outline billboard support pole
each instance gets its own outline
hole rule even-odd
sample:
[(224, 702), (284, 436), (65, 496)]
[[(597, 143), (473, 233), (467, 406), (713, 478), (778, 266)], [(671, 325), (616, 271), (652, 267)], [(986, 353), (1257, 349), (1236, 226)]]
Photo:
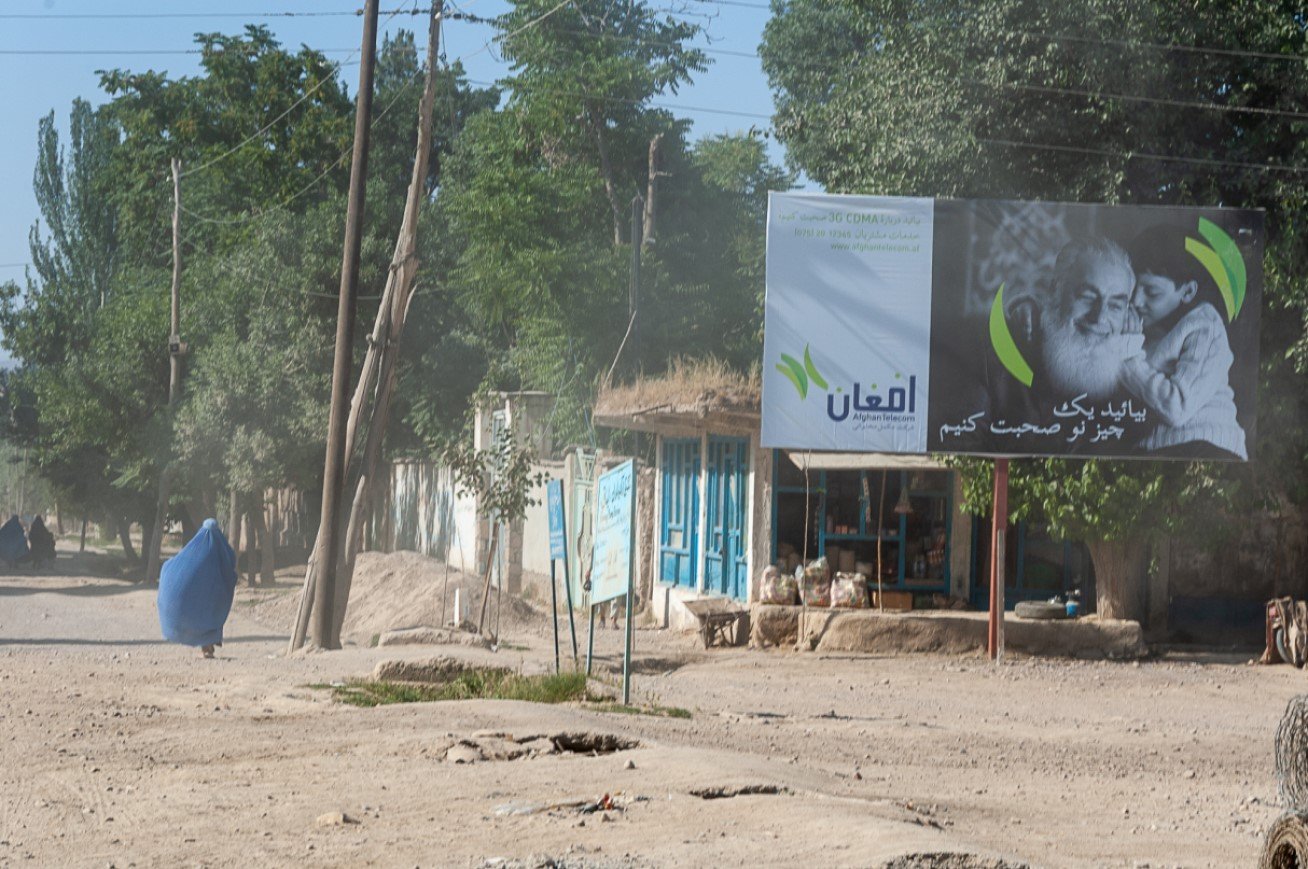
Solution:
[(1008, 483), (1009, 459), (1001, 457), (995, 459), (992, 519), (990, 591), (988, 637), (988, 656), (998, 664), (1002, 661), (1004, 639), (1006, 530), (1008, 522)]

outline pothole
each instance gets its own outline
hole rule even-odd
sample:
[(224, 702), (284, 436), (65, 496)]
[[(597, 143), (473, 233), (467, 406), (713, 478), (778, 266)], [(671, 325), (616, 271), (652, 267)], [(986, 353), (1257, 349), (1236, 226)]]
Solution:
[(611, 734), (588, 732), (568, 732), (555, 735), (551, 738), (560, 751), (565, 752), (593, 755), (610, 754), (639, 747), (639, 740)]
[(445, 751), (444, 760), (454, 763), (468, 763), (528, 759), (549, 755), (568, 754), (580, 754), (586, 756), (601, 756), (639, 747), (639, 740), (613, 734), (590, 732), (564, 732), (555, 734), (534, 734), (518, 737), (503, 733), (480, 733), (457, 741)]
[(881, 865), (881, 869), (1030, 869), (1028, 864), (1009, 861), (998, 858), (988, 858), (966, 853), (921, 853), (901, 856)]
[(780, 785), (754, 784), (753, 785), (708, 787), (689, 790), (690, 795), (706, 800), (731, 798), (739, 796), (756, 795), (786, 795), (791, 793), (790, 789)]

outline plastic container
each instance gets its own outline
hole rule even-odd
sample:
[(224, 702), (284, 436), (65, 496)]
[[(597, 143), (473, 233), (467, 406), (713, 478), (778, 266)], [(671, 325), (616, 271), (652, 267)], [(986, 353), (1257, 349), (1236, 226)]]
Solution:
[(1073, 600), (1068, 600), (1065, 605), (1067, 618), (1077, 618), (1079, 615), (1080, 605), (1079, 601)]

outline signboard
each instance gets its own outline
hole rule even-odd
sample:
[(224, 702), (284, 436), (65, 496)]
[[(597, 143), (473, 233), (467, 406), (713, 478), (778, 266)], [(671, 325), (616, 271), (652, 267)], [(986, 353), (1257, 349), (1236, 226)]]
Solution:
[(600, 475), (596, 485), (597, 509), (590, 596), (591, 606), (627, 595), (631, 583), (633, 564), (633, 526), (635, 510), (635, 467), (632, 459)]
[(1093, 205), (774, 193), (769, 197), (762, 434), (764, 447), (832, 451), (1248, 460), (1254, 442), (1264, 214), (1261, 210)]
[(562, 481), (558, 480), (550, 480), (547, 484), (547, 508), (549, 527), (550, 558), (567, 562), (567, 550)]

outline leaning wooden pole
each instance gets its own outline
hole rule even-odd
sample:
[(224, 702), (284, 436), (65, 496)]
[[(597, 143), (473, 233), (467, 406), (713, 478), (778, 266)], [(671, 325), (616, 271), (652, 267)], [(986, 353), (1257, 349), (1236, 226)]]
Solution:
[(339, 556), (340, 502), (345, 481), (345, 434), (350, 373), (353, 350), (356, 300), (366, 187), (378, 15), (378, 0), (366, 0), (359, 83), (357, 95), (355, 129), (340, 285), (331, 400), (325, 457), (319, 540), (316, 558), (320, 572), (314, 587), (313, 640), (319, 648), (329, 649), (338, 647), (332, 632), (336, 567)]
[[(419, 213), (426, 196), (426, 182), (432, 135), (432, 120), (436, 90), (436, 60), (439, 54), (441, 8), (439, 3), (431, 11), (428, 47), (428, 66), (419, 112), (417, 149), (401, 227), (362, 369), (351, 403), (345, 434), (345, 480), (358, 479), (345, 528), (341, 559), (336, 574), (335, 598), (338, 602), (333, 615), (333, 640), (338, 642), (344, 619), (362, 525), (362, 517), (370, 492), (380, 445), (372, 446), (373, 431), (384, 434), (401, 334), (410, 304), (417, 271), (417, 230)], [(324, 530), (321, 525), (305, 578), (302, 601), (289, 651), (293, 651), (303, 644), (320, 574), (318, 554), (321, 550)], [(356, 475), (355, 450), (369, 394), (376, 392), (369, 420), (369, 436), (361, 472)]]
[(418, 266), (417, 251), (417, 231), (422, 205), (427, 195), (427, 179), (432, 137), (432, 120), (437, 87), (436, 72), (441, 30), (441, 3), (431, 9), (424, 90), (420, 103), (415, 158), (401, 226), (397, 239), (388, 281), (394, 284), (388, 308), (378, 309), (378, 319), (388, 318), (387, 341), (380, 349), (376, 393), (373, 401), (354, 500), (348, 518), (344, 557), (338, 575), (340, 605), (335, 615), (338, 636), (344, 619), (355, 561), (361, 545), (366, 512), (371, 504), (398, 371), (400, 348), (411, 303)]

